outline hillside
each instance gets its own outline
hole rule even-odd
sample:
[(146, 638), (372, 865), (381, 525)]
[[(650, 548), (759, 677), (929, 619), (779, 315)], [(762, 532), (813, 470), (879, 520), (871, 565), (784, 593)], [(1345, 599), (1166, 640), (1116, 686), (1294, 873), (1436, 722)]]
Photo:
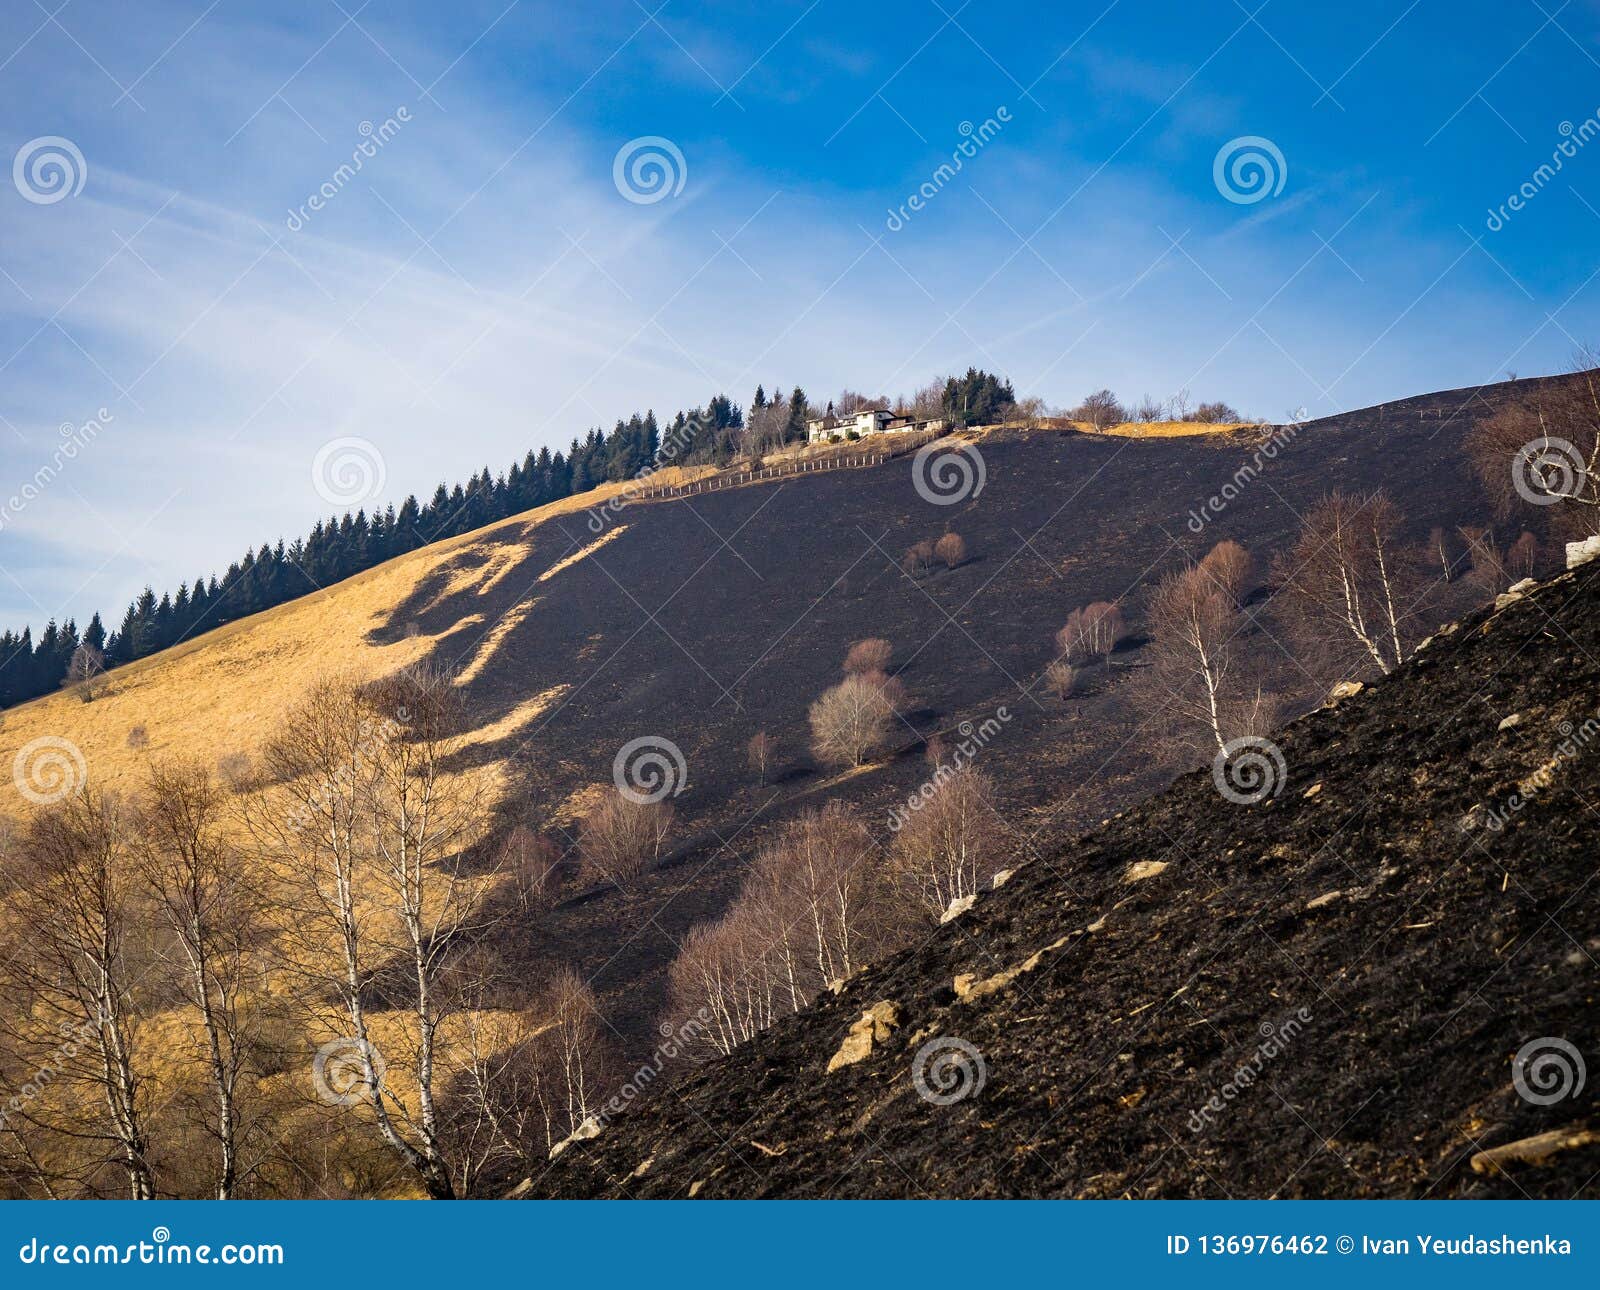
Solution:
[[(372, 678), (423, 660), (452, 670), (474, 717), (471, 761), (495, 772), (499, 826), (526, 823), (570, 847), (576, 820), (610, 780), (617, 750), (638, 737), (666, 738), (681, 750), (687, 771), (671, 857), (625, 891), (578, 892), (552, 912), (518, 918), (493, 947), (504, 967), (524, 981), (566, 961), (594, 982), (626, 1052), (645, 1054), (665, 1003), (665, 969), (692, 926), (724, 909), (763, 835), (802, 806), (843, 797), (878, 818), (923, 779), (922, 740), (1008, 708), (1006, 732), (983, 753), (1020, 856), (1038, 852), (1032, 835), (1071, 836), (1165, 783), (1172, 773), (1140, 739), (1117, 685), (1139, 662), (1137, 639), (1070, 704), (1045, 696), (1039, 681), (1066, 613), (1091, 600), (1136, 600), (1144, 584), (1226, 537), (1245, 543), (1263, 566), (1295, 536), (1302, 512), (1330, 488), (1389, 488), (1415, 536), (1488, 517), (1459, 445), (1474, 421), (1517, 391), (1494, 386), (1414, 398), (1295, 427), (1257, 478), (1194, 531), (1189, 520), (1258, 454), (1264, 430), (1145, 439), (1050, 430), (992, 432), (979, 438), (985, 486), (958, 505), (933, 505), (918, 493), (910, 461), (765, 481), (677, 500), (632, 503), (595, 533), (587, 510), (622, 491), (616, 484), (406, 555), (327, 589), (114, 672), (109, 694), (87, 706), (64, 692), (6, 712), (0, 722), (0, 757), (10, 764), (35, 739), (66, 739), (80, 751), (91, 783), (119, 789), (135, 785), (148, 759), (181, 752), (210, 762), (247, 760), (312, 677), (333, 670)], [(837, 675), (848, 644), (871, 635), (893, 642), (892, 669), (913, 697), (900, 750), (846, 776), (819, 769), (806, 750), (806, 707)], [(913, 578), (899, 564), (906, 547), (953, 528), (967, 540), (968, 560)], [(778, 739), (776, 770), (761, 784), (745, 764), (744, 743), (762, 729)], [(32, 807), (8, 784), (0, 811), (25, 815)]]
[[(1039, 855), (962, 917), (642, 1107), (568, 1148), (518, 1194), (567, 1196), (1564, 1197), (1600, 1195), (1600, 1118), (1582, 1060), (1600, 1051), (1596, 990), (1600, 910), (1592, 837), (1600, 795), (1600, 561), (1462, 620), (1380, 684), (1299, 720), (1276, 736), (1288, 773), (1257, 807), (1226, 801), (1203, 770), (1077, 841), (1054, 829)], [(1552, 1131), (1566, 1144), (1542, 1162), (1474, 1169), (1477, 1153)], [(863, 1021), (873, 1040), (864, 1058), (831, 1071), (830, 1060)]]

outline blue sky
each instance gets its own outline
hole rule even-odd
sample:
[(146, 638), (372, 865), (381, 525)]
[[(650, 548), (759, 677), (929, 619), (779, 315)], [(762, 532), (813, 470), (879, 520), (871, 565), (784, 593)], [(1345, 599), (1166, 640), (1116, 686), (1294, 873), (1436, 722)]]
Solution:
[[(331, 508), (314, 487), (313, 462), (330, 439), (362, 438), (380, 454), (379, 506), (646, 407), (669, 413), (720, 390), (746, 403), (756, 383), (896, 393), (977, 362), (1057, 406), (1106, 384), (1125, 396), (1223, 398), (1256, 415), (1321, 414), (1408, 394), (1563, 368), (1577, 344), (1599, 340), (1600, 136), (1600, 16), (1592, 0), (1306, 4), (1279, 0), (1104, 0), (1052, 6), (923, 0), (888, 3), (472, 3), (0, 0), (0, 147), (15, 166), (0, 198), (0, 502), (49, 465), (49, 481), (0, 523), (0, 622), (12, 626), (121, 607), (147, 581), (160, 589), (224, 565), (248, 544), (300, 532)], [(656, 201), (615, 178), (618, 153), (643, 138), (668, 141), (669, 190)], [(1216, 162), (1237, 139), (1268, 161), (1266, 194), (1217, 182)], [(27, 165), (46, 156), (67, 139), (68, 196)], [(63, 463), (61, 434), (105, 412), (102, 430)], [(959, 174), (936, 175), (967, 140)], [(1533, 196), (1491, 219), (1525, 183)], [(1537, 175), (1565, 140), (1560, 172)], [(359, 172), (337, 175), (366, 142)]]

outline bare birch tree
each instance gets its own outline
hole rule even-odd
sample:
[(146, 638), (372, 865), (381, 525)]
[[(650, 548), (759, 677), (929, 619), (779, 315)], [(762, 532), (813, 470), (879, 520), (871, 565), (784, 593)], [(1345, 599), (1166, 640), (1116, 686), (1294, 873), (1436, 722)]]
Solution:
[[(353, 1087), (383, 1142), (419, 1177), (430, 1197), (451, 1198), (455, 1193), (440, 1141), (437, 1078), (439, 1028), (446, 1011), (437, 988), (451, 948), (480, 927), (485, 881), (465, 872), (463, 852), (481, 824), (482, 785), (478, 777), (444, 770), (461, 741), (461, 708), (447, 677), (412, 669), (375, 688), (337, 679), (318, 682), (262, 752), (270, 788), (252, 815), (256, 834), (280, 854), (298, 897), (288, 934), (302, 972), (337, 998), (351, 1058), (361, 1069)], [(407, 1072), (415, 1081), (415, 1104), (406, 1101), (386, 1082), (371, 1023), (380, 981), (402, 995), (409, 1024)]]
[(892, 843), (893, 866), (924, 912), (937, 920), (952, 902), (978, 892), (981, 886), (1002, 865), (1002, 828), (991, 803), (993, 785), (985, 776), (968, 766), (947, 775), (938, 782), (932, 795), (907, 817)]
[(182, 998), (199, 1015), (199, 1054), (215, 1103), (208, 1127), (218, 1149), (214, 1195), (223, 1200), (234, 1198), (240, 1185), (241, 1091), (252, 1047), (258, 1038), (252, 1001), (245, 996), (252, 979), (250, 956), (253, 942), (263, 930), (263, 891), (246, 869), (243, 856), (224, 839), (224, 794), (209, 771), (195, 765), (159, 763), (151, 767), (134, 840), (135, 865), (155, 909), (171, 931), (176, 948), (175, 978)]
[(1365, 496), (1334, 492), (1307, 513), (1298, 540), (1278, 564), (1282, 583), (1280, 600), (1292, 626), (1307, 644), (1327, 648), (1344, 668), (1386, 675), (1407, 657), (1413, 642), (1412, 619), (1419, 588), (1413, 556), (1398, 539), (1402, 515), (1382, 490)]
[(1197, 750), (1218, 751), (1237, 737), (1260, 732), (1269, 703), (1251, 671), (1246, 622), (1235, 601), (1202, 566), (1197, 565), (1165, 577), (1153, 592), (1149, 612), (1151, 642), (1146, 651), (1149, 663), (1136, 688), (1159, 721), (1170, 726), (1183, 744)]
[[(31, 869), (29, 880), (14, 894), (13, 908), (27, 935), (26, 952), (9, 963), (10, 1006), (5, 1025), (10, 1056), (32, 1070), (35, 1092), (12, 1115), (41, 1129), (45, 1140), (57, 1139), (50, 1166), (35, 1158), (36, 1182), (47, 1196), (64, 1184), (73, 1195), (97, 1194), (96, 1174), (111, 1162), (122, 1176), (126, 1196), (152, 1200), (157, 1193), (148, 1130), (149, 1055), (143, 1039), (138, 988), (145, 975), (134, 945), (138, 917), (127, 813), (117, 798), (82, 790), (35, 819), (25, 844)], [(18, 1145), (25, 1141), (20, 1130), (12, 1135)]]

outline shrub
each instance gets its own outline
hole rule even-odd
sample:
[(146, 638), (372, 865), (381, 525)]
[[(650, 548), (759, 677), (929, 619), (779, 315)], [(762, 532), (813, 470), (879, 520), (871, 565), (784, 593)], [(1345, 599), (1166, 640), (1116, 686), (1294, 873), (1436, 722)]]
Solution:
[(126, 739), (127, 748), (137, 750), (142, 750), (148, 747), (150, 742), (146, 727), (141, 724), (133, 727), (129, 730)]
[(907, 549), (902, 560), (902, 566), (905, 571), (913, 575), (924, 573), (930, 568), (935, 555), (934, 544), (925, 540), (917, 543)]
[(867, 638), (851, 644), (842, 668), (848, 674), (882, 672), (887, 666), (892, 654), (891, 643), (881, 638)]
[(954, 532), (947, 532), (937, 540), (933, 549), (934, 556), (949, 568), (954, 568), (965, 561), (967, 554), (966, 543), (960, 535)]
[(1049, 665), (1045, 673), (1045, 680), (1048, 691), (1062, 701), (1072, 697), (1076, 690), (1078, 671), (1066, 661), (1058, 660)]
[(526, 912), (551, 908), (556, 902), (562, 882), (562, 856), (560, 848), (548, 837), (536, 833), (525, 825), (516, 825), (502, 845), (498, 858), (498, 867), (508, 876), (513, 894), (520, 909)]
[(604, 882), (619, 886), (642, 873), (659, 857), (671, 830), (674, 809), (666, 802), (637, 802), (615, 791), (584, 819), (580, 832), (579, 848), (582, 859), (581, 875), (585, 882)]

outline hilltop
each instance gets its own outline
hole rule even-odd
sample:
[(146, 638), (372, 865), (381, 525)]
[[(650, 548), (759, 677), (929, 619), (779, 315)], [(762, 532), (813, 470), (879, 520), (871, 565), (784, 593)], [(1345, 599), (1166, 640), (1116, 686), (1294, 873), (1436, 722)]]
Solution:
[[(1039, 854), (966, 914), (643, 1106), (617, 1116), (592, 1140), (573, 1142), (517, 1193), (558, 1196), (1563, 1197), (1600, 1195), (1600, 1117), (1582, 1059), (1600, 1049), (1595, 996), (1600, 908), (1592, 838), (1600, 792), (1600, 563), (1588, 564), (1450, 625), (1386, 680), (1300, 719), (1274, 737), (1284, 759), (1271, 796), (1253, 806), (1227, 799), (1201, 770), (1079, 840), (1054, 830)], [(1486, 1154), (1539, 1135), (1515, 1160), (1495, 1166)]]

